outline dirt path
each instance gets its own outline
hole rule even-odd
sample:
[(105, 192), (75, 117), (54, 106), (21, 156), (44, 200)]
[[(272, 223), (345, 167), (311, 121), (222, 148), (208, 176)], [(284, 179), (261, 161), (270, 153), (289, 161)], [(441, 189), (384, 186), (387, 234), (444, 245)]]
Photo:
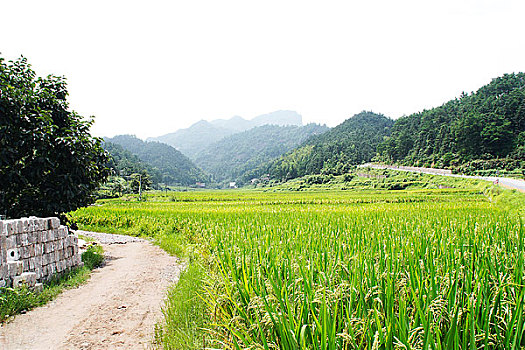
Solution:
[[(151, 348), (155, 323), (161, 319), (161, 308), (166, 291), (170, 284), (177, 281), (182, 267), (176, 258), (170, 256), (159, 248), (146, 241), (136, 241), (123, 244), (103, 244), (108, 259), (105, 267), (95, 270), (88, 283), (76, 289), (66, 291), (48, 305), (16, 317), (12, 322), (0, 327), (0, 349), (140, 349)], [(111, 235), (105, 243), (123, 243)]]

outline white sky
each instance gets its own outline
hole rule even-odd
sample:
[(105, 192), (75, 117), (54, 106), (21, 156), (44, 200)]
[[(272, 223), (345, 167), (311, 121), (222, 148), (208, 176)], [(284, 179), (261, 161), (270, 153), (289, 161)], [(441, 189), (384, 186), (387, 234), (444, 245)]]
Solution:
[(14, 59), (24, 54), (39, 75), (64, 75), (68, 78), (71, 108), (85, 116), (95, 115), (94, 135), (101, 136), (129, 133), (142, 137), (161, 135), (188, 126), (201, 119), (227, 118), (238, 115), (248, 118), (280, 109), (291, 109), (303, 114), (303, 122), (318, 122), (334, 126), (361, 110), (371, 110), (395, 118), (440, 105), (464, 91), (471, 92), (504, 73), (525, 71), (525, 0), (452, 0), (430, 1), (421, 0), (323, 1), (199, 1), (115, 1), (56, 1), (0, 0), (0, 53), (6, 59)]

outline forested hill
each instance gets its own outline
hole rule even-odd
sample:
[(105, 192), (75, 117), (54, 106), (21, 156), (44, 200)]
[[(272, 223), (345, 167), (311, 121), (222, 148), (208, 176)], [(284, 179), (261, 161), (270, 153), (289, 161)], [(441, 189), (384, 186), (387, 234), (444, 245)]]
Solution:
[(467, 168), (472, 167), (484, 167), (515, 168), (524, 166), (525, 152), (525, 73), (503, 75), (470, 95), (464, 94), (459, 98), (450, 101), (439, 107), (397, 119), (389, 138), (379, 146), (380, 159), (387, 162), (396, 162), (418, 166), (451, 167)]
[(195, 157), (195, 163), (213, 176), (215, 181), (219, 182), (226, 181), (237, 181), (239, 176), (250, 170), (258, 167), (262, 164), (272, 159), (279, 157), (305, 141), (310, 136), (323, 133), (327, 131), (328, 127), (315, 124), (309, 124), (305, 126), (289, 126), (267, 125), (256, 127), (246, 131), (229, 136), (209, 146)]
[(302, 117), (295, 111), (282, 110), (258, 116), (250, 120), (237, 116), (227, 119), (218, 119), (210, 122), (202, 120), (185, 129), (180, 129), (175, 132), (149, 139), (148, 140), (163, 142), (176, 148), (191, 159), (195, 159), (198, 154), (203, 151), (210, 145), (228, 136), (260, 126), (265, 125), (279, 125), (283, 126), (290, 125), (302, 125)]
[(383, 141), (384, 137), (390, 134), (390, 130), (394, 123), (393, 120), (382, 115), (369, 112), (361, 112), (332, 129), (322, 134), (313, 136), (306, 140), (300, 147), (281, 157), (276, 160), (263, 164), (255, 170), (246, 172), (243, 176), (243, 181), (247, 182), (250, 178), (255, 178), (269, 174), (271, 179), (286, 180), (310, 174), (328, 173), (333, 174), (340, 174), (349, 170), (352, 165), (358, 164), (370, 161), (376, 154), (377, 145)]
[(176, 149), (168, 145), (157, 142), (145, 142), (131, 135), (121, 135), (106, 139), (106, 141), (117, 144), (137, 156), (141, 161), (158, 170), (158, 176), (162, 177), (161, 182), (171, 184), (191, 185), (200, 181), (205, 182), (209, 178), (204, 172), (192, 163), (189, 159)]
[(143, 162), (135, 155), (121, 146), (111, 142), (106, 139), (102, 144), (103, 148), (110, 154), (109, 161), (107, 165), (111, 170), (111, 175), (120, 176), (127, 176), (136, 173), (140, 173), (147, 172), (151, 177), (154, 183), (162, 182), (161, 176), (158, 170)]

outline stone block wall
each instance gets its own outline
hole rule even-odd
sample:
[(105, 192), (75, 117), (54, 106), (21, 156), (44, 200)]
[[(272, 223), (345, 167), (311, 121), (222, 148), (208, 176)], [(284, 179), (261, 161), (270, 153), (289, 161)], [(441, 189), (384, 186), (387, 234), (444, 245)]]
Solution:
[(58, 218), (41, 218), (32, 217), (12, 220), (0, 220), (0, 287), (9, 286), (17, 287), (23, 284), (33, 287), (40, 288), (42, 283), (56, 275), (67, 271), (82, 264), (78, 248), (78, 238), (74, 234), (70, 234), (66, 226), (61, 226)]

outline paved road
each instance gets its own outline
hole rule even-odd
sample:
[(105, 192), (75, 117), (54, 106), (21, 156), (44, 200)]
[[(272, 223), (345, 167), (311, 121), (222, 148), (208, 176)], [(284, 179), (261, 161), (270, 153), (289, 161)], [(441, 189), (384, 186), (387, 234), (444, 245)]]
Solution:
[(359, 167), (369, 167), (377, 169), (387, 169), (411, 172), (416, 172), (429, 174), (447, 176), (453, 177), (468, 178), (477, 179), (494, 182), (498, 181), (499, 184), (505, 187), (518, 190), (525, 193), (525, 181), (521, 180), (501, 177), (481, 176), (470, 176), (466, 175), (454, 174), (449, 170), (443, 169), (423, 168), (417, 167), (391, 166), (367, 163)]

